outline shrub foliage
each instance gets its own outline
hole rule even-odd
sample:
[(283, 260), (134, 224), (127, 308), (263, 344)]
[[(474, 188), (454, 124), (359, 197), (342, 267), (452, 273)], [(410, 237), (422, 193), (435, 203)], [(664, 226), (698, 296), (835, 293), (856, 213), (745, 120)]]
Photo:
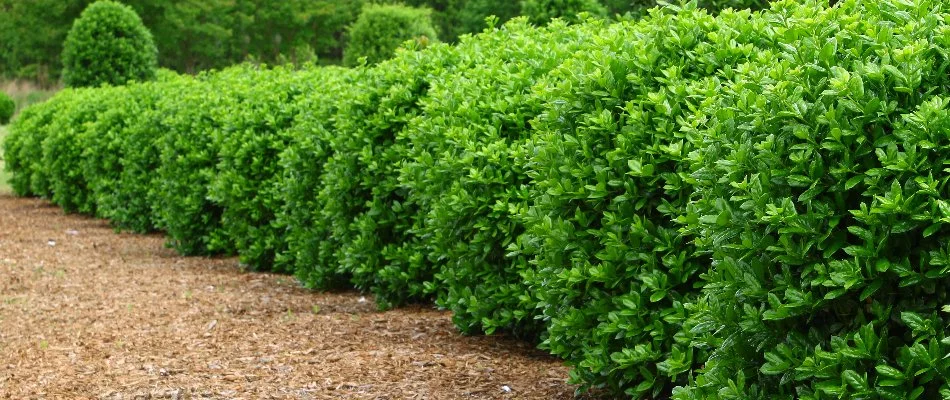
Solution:
[(353, 68), (272, 69), (242, 66), (191, 77), (161, 72), (157, 80), (118, 87), (66, 89), (47, 102), (26, 109), (12, 124), (3, 151), (16, 194), (47, 197), (67, 210), (109, 218), (119, 229), (166, 232), (170, 244), (184, 254), (237, 254), (249, 268), (293, 273), (310, 288), (354, 287), (374, 294), (381, 308), (429, 300), (453, 312), (456, 325), (465, 333), (507, 332), (535, 341), (573, 367), (572, 382), (617, 396), (680, 399), (925, 399), (950, 397), (948, 323), (950, 272), (947, 137), (950, 127), (950, 3), (938, 0), (843, 1), (832, 7), (816, 0), (783, 0), (762, 11), (704, 10), (695, 2), (652, 10), (639, 21), (558, 20), (537, 28), (525, 17), (462, 39), (459, 44), (397, 51), (392, 59)]

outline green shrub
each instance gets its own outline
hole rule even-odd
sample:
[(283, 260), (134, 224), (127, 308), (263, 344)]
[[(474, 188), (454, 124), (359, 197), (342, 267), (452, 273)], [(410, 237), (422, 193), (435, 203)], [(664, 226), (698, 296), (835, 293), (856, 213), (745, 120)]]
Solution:
[(67, 212), (75, 212), (89, 214), (95, 214), (95, 203), (92, 197), (89, 177), (84, 173), (82, 166), (87, 156), (85, 152), (88, 136), (97, 133), (90, 130), (101, 114), (106, 112), (114, 106), (116, 88), (103, 88), (102, 90), (82, 89), (76, 90), (71, 101), (61, 103), (56, 115), (50, 122), (48, 135), (42, 141), (42, 169), (49, 180), (50, 200), (61, 207)]
[(149, 32), (133, 9), (120, 3), (106, 0), (101, 0), (92, 4), (75, 20), (63, 46), (63, 79), (66, 85), (72, 87), (92, 87), (104, 85), (123, 85), (130, 81), (146, 81), (154, 78), (157, 66), (157, 50)]
[(695, 118), (704, 120), (697, 163), (697, 199), (687, 219), (713, 257), (713, 267), (705, 279), (705, 301), (696, 305), (695, 330), (707, 336), (697, 344), (715, 349), (702, 375), (678, 398), (858, 398), (879, 399), (944, 398), (950, 395), (946, 308), (950, 275), (947, 241), (947, 149), (950, 27), (945, 20), (950, 4), (939, 0), (866, 2), (843, 1), (830, 10), (818, 11), (814, 3), (779, 2), (772, 13), (787, 25), (772, 36), (778, 45), (760, 55), (755, 63), (736, 70), (715, 100), (701, 109)]
[(11, 172), (10, 184), (15, 194), (22, 196), (33, 196), (50, 197), (49, 182), (46, 171), (43, 167), (43, 152), (42, 143), (49, 133), (52, 120), (57, 116), (61, 105), (71, 102), (74, 94), (74, 90), (65, 90), (52, 100), (25, 109), (11, 125), (7, 136), (4, 142), (4, 155), (5, 169)]
[(130, 95), (128, 88), (124, 87), (117, 87), (101, 91), (108, 96), (101, 99), (101, 109), (84, 124), (78, 142), (81, 147), (80, 157), (77, 165), (71, 166), (78, 169), (85, 180), (88, 191), (88, 202), (95, 205), (96, 216), (104, 217), (98, 206), (104, 197), (112, 195), (116, 178), (121, 172), (120, 160), (122, 155), (118, 144), (122, 135), (128, 131), (128, 125), (138, 115), (133, 115), (132, 103), (136, 100)]
[(572, 23), (579, 22), (578, 14), (583, 13), (587, 13), (596, 16), (603, 17), (607, 16), (607, 8), (597, 0), (521, 0), (521, 14), (529, 17), (530, 21), (536, 24), (544, 24), (556, 18), (560, 18)]
[(6, 94), (0, 91), (0, 125), (5, 125), (9, 123), (16, 109), (16, 104), (13, 99)]
[(150, 202), (156, 210), (158, 228), (166, 232), (171, 247), (186, 255), (234, 253), (233, 243), (221, 221), (224, 208), (209, 199), (209, 186), (214, 178), (219, 155), (211, 133), (222, 129), (222, 120), (235, 110), (230, 107), (241, 101), (231, 89), (230, 82), (221, 74), (229, 74), (227, 70), (219, 74), (203, 74), (190, 81), (183, 82), (170, 90), (160, 101), (158, 107), (162, 114), (161, 125), (164, 133), (159, 140), (158, 147), (160, 156)]
[(178, 76), (171, 73), (164, 74), (160, 73), (158, 81), (132, 86), (129, 93), (135, 100), (129, 103), (128, 125), (121, 136), (116, 137), (119, 151), (121, 171), (113, 182), (102, 185), (112, 190), (98, 197), (98, 208), (103, 217), (110, 219), (116, 227), (137, 232), (150, 232), (159, 229), (161, 219), (159, 211), (162, 207), (157, 201), (159, 184), (160, 153), (167, 131), (167, 112), (165, 99), (180, 95), (181, 91), (193, 84), (191, 78)]
[(287, 250), (277, 253), (276, 264), (294, 265), (295, 273), (300, 281), (309, 287), (324, 289), (346, 287), (349, 283), (349, 275), (340, 269), (336, 256), (337, 244), (328, 240), (332, 227), (324, 222), (322, 208), (318, 194), (323, 187), (322, 181), (325, 162), (334, 155), (329, 143), (337, 133), (334, 128), (333, 119), (342, 104), (339, 96), (367, 73), (365, 69), (345, 69), (316, 82), (321, 89), (308, 91), (298, 100), (298, 111), (293, 126), (287, 134), (290, 140), (280, 157), (281, 172), (277, 184), (282, 195), (282, 208), (277, 216), (276, 226), (282, 228)]
[[(320, 93), (323, 102), (329, 100), (327, 94), (337, 95), (339, 91), (327, 92), (333, 79), (344, 74), (340, 68), (322, 68), (298, 72), (288, 69), (279, 68), (274, 70), (248, 69), (235, 69), (233, 78), (228, 79), (229, 91), (241, 86), (241, 102), (228, 106), (234, 111), (224, 116), (221, 128), (211, 133), (219, 152), (217, 170), (210, 184), (209, 198), (223, 208), (222, 224), (244, 263), (253, 269), (293, 272), (292, 258), (277, 256), (287, 252), (286, 225), (278, 223), (278, 215), (284, 208), (286, 197), (280, 184), (283, 172), (279, 162), (281, 153), (287, 148), (293, 137), (292, 127), (303, 104), (299, 99), (306, 93)], [(318, 159), (307, 159), (306, 163), (319, 163)], [(311, 211), (307, 208), (293, 211)]]
[[(327, 237), (317, 239), (327, 243), (334, 252), (338, 269), (351, 277), (352, 285), (362, 290), (372, 291), (382, 308), (427, 298), (424, 283), (401, 271), (412, 271), (422, 260), (409, 258), (398, 249), (408, 237), (412, 222), (403, 217), (406, 193), (398, 187), (398, 166), (402, 160), (407, 144), (401, 134), (410, 120), (422, 114), (419, 103), (426, 95), (431, 77), (450, 72), (455, 64), (455, 52), (450, 46), (439, 45), (420, 52), (401, 52), (397, 57), (369, 69), (344, 92), (340, 94), (339, 110), (332, 120), (335, 132), (329, 143), (332, 155), (324, 166), (320, 190), (317, 196), (317, 208), (322, 213), (321, 221), (331, 229)], [(336, 274), (332, 263), (326, 271)], [(316, 271), (310, 276), (318, 276), (322, 272)]]
[(492, 332), (499, 329), (527, 336), (536, 336), (544, 328), (534, 319), (536, 307), (523, 301), (527, 299), (519, 272), (528, 268), (529, 258), (525, 256), (506, 257), (506, 248), (524, 229), (514, 216), (528, 202), (526, 186), (528, 179), (523, 170), (523, 144), (531, 134), (531, 121), (542, 111), (541, 101), (531, 94), (531, 87), (579, 48), (588, 46), (591, 37), (606, 26), (602, 22), (568, 28), (563, 21), (536, 30), (523, 18), (518, 18), (499, 28), (475, 37), (464, 37), (458, 46), (459, 68), (452, 73), (432, 78), (428, 97), (422, 102), (425, 116), (411, 121), (405, 135), (410, 145), (400, 175), (400, 182), (409, 194), (401, 208), (412, 211), (399, 219), (413, 220), (412, 235), (402, 246), (409, 259), (424, 261), (411, 270), (402, 270), (398, 264), (387, 267), (391, 275), (403, 274), (421, 282), (435, 295), (439, 306), (453, 310), (455, 322), (465, 333)]
[(181, 78), (172, 73), (160, 74), (159, 81), (138, 85), (131, 85), (127, 89), (114, 91), (114, 106), (101, 115), (91, 127), (85, 145), (85, 161), (83, 167), (84, 174), (91, 182), (90, 186), (96, 205), (97, 216), (108, 219), (118, 229), (142, 233), (156, 231), (157, 217), (149, 200), (159, 160), (158, 144), (162, 134), (161, 112), (156, 108), (162, 96), (170, 95), (167, 89)]
[(538, 88), (547, 105), (543, 114), (533, 123), (538, 132), (529, 148), (529, 174), (533, 179), (532, 207), (522, 211), (528, 231), (517, 250), (535, 254), (535, 268), (523, 273), (547, 323), (547, 339), (542, 346), (572, 364), (572, 381), (637, 398), (666, 398), (674, 386), (688, 383), (689, 372), (703, 364), (705, 352), (691, 348), (691, 333), (682, 326), (688, 315), (685, 307), (699, 296), (700, 275), (708, 266), (708, 258), (702, 256), (688, 238), (679, 234), (676, 219), (684, 212), (692, 193), (688, 156), (695, 150), (679, 121), (718, 92), (719, 75), (756, 56), (755, 45), (765, 41), (763, 24), (750, 22), (750, 12), (725, 12), (716, 19), (693, 5), (677, 11), (657, 12), (641, 22), (615, 24), (596, 38), (591, 50), (578, 52), (545, 80), (549, 84)]
[(394, 55), (395, 50), (408, 41), (413, 40), (422, 47), (437, 40), (437, 34), (431, 22), (431, 10), (424, 8), (415, 8), (399, 5), (366, 5), (359, 17), (348, 29), (348, 38), (343, 60), (344, 64), (352, 66), (359, 64), (361, 59), (365, 57), (367, 64), (375, 64), (388, 59)]

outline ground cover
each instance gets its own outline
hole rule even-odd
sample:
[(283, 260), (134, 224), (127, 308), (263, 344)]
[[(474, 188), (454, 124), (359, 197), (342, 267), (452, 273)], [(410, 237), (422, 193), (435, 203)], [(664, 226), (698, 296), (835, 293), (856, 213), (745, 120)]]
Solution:
[(115, 234), (106, 221), (65, 214), (42, 199), (19, 199), (0, 194), (0, 379), (0, 398), (299, 398), (303, 399), (376, 398), (490, 398), (549, 399), (570, 397), (575, 388), (565, 383), (568, 368), (527, 344), (501, 337), (467, 337), (457, 334), (449, 314), (426, 307), (412, 307), (377, 313), (373, 299), (352, 292), (320, 294), (300, 288), (289, 276), (241, 272), (235, 258), (183, 258), (163, 246), (163, 237), (154, 235)]

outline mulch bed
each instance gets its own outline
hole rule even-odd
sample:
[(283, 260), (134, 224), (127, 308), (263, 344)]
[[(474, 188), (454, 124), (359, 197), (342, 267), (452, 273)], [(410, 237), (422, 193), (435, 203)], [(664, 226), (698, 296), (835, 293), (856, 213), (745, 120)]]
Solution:
[(453, 328), (449, 313), (426, 307), (413, 307), (377, 313), (373, 299), (356, 293), (317, 293), (300, 288), (291, 276), (242, 272), (236, 259), (183, 258), (163, 246), (164, 239), (158, 235), (116, 234), (105, 221), (65, 214), (45, 201), (0, 195), (0, 398), (184, 399), (188, 398), (243, 399), (276, 398), (313, 399), (556, 399), (573, 397), (574, 387), (566, 383), (568, 368), (525, 343), (502, 337), (464, 337)]

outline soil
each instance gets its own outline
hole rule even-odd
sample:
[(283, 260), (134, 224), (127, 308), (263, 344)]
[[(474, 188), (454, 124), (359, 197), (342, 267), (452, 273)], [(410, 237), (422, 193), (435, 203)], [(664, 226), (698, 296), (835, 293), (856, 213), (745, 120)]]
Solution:
[(318, 293), (301, 288), (291, 276), (242, 272), (236, 259), (185, 258), (164, 247), (161, 235), (117, 234), (105, 221), (65, 214), (45, 201), (0, 195), (0, 398), (198, 399), (551, 399), (572, 398), (575, 388), (566, 383), (568, 368), (529, 344), (499, 336), (466, 338), (454, 330), (449, 313), (422, 306), (377, 313), (373, 299), (356, 293)]

